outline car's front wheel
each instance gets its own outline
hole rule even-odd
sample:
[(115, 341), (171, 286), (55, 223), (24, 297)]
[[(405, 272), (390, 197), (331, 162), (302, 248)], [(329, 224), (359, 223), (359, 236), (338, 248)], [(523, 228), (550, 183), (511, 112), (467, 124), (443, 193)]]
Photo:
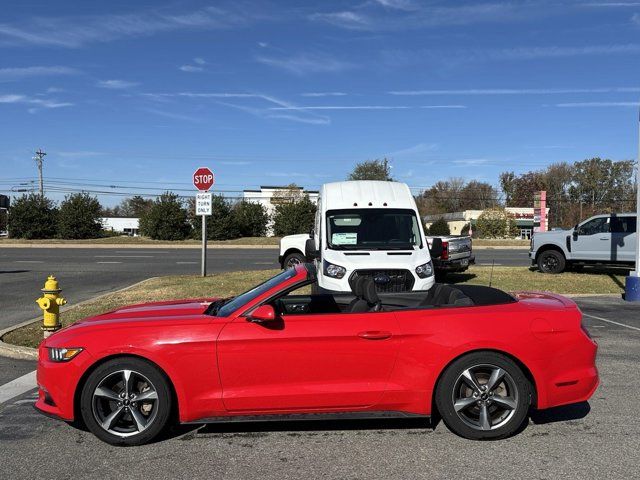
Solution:
[(514, 361), (507, 357), (493, 352), (477, 352), (462, 357), (451, 364), (443, 374), (436, 388), (436, 405), (444, 422), (451, 431), (465, 438), (478, 440), (506, 438), (516, 433), (528, 416), (528, 410), (530, 405), (531, 389), (530, 383), (522, 371)]
[(149, 442), (163, 430), (170, 418), (172, 398), (170, 388), (164, 375), (153, 365), (141, 359), (131, 358), (116, 358), (99, 366), (91, 373), (83, 387), (80, 402), (81, 414), (87, 428), (103, 441), (115, 445), (139, 445)]
[(539, 270), (544, 273), (550, 273), (555, 274), (563, 272), (565, 270), (566, 260), (563, 254), (555, 250), (546, 250), (539, 255), (537, 262)]

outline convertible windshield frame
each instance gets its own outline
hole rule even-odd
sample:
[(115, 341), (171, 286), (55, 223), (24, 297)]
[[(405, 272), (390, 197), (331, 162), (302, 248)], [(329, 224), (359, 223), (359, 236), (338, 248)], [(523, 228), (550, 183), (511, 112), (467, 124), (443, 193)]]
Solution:
[[(330, 210), (326, 212), (326, 234), (327, 248), (334, 250), (411, 250), (423, 248), (423, 235), (419, 219), (414, 209), (396, 208), (355, 208), (351, 209)], [(395, 242), (383, 241), (377, 242), (369, 240), (362, 242), (357, 238), (359, 230), (360, 223), (354, 223), (350, 232), (346, 224), (336, 225), (335, 220), (341, 217), (345, 222), (347, 218), (360, 217), (360, 222), (367, 216), (372, 215), (395, 216), (411, 217), (410, 231), (404, 231), (414, 238), (405, 242)], [(334, 234), (342, 235), (342, 239), (345, 243), (334, 243), (332, 238)], [(378, 235), (387, 228), (379, 228), (374, 232)], [(341, 232), (334, 232), (335, 227), (343, 227)], [(367, 233), (372, 234), (371, 230)]]
[(288, 269), (261, 283), (249, 290), (237, 296), (230, 299), (218, 307), (215, 313), (207, 310), (206, 314), (217, 317), (228, 317), (234, 312), (253, 301), (257, 298), (281, 284), (289, 280), (297, 275), (296, 269)]

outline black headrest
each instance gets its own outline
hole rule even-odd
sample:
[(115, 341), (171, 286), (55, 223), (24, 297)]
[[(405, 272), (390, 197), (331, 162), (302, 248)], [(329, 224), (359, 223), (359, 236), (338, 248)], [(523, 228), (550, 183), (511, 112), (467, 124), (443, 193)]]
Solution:
[(355, 278), (352, 285), (352, 290), (353, 294), (357, 297), (363, 297), (363, 281), (367, 278), (363, 277), (360, 277), (360, 276)]
[(362, 295), (365, 301), (370, 305), (377, 304), (380, 302), (379, 296), (378, 296), (373, 278), (369, 277), (362, 277), (363, 280), (362, 285)]

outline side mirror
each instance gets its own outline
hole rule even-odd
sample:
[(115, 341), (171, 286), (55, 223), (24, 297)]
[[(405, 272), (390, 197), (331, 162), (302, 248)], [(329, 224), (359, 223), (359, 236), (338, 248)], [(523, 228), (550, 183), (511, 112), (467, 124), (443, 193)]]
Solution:
[(578, 230), (574, 230), (572, 236), (574, 241), (577, 241), (579, 233)]
[(248, 321), (256, 323), (260, 323), (269, 322), (275, 320), (276, 316), (273, 306), (264, 304), (258, 307), (248, 316)]
[(314, 238), (314, 228), (312, 227), (309, 232), (309, 238), (312, 239)]
[(437, 237), (432, 239), (430, 250), (430, 254), (432, 258), (437, 258), (441, 256), (443, 252), (443, 248), (442, 239)]
[(315, 245), (315, 241), (312, 237), (306, 240), (305, 247), (305, 257), (308, 262), (312, 262), (320, 257), (320, 252), (316, 249)]

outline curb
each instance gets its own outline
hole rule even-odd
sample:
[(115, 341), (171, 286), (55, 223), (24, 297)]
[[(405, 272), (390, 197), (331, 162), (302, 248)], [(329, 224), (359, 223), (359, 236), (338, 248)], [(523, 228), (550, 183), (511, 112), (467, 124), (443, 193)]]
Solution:
[[(37, 360), (38, 356), (38, 349), (36, 348), (15, 345), (7, 343), (2, 340), (5, 335), (20, 328), (43, 321), (41, 317), (37, 317), (6, 328), (0, 331), (0, 356), (18, 359)], [(122, 292), (159, 277), (151, 277), (122, 288), (101, 294), (101, 295), (61, 308), (60, 311), (64, 312), (68, 310), (102, 298), (107, 295)]]
[[(0, 248), (20, 248), (73, 249), (81, 248), (96, 249), (201, 249), (201, 244), (195, 244), (173, 245), (169, 244), (164, 245), (160, 244), (134, 244), (100, 244), (82, 243), (72, 244), (42, 243), (2, 244), (0, 241)], [(207, 249), (279, 249), (279, 245), (242, 245), (238, 244), (230, 245), (224, 245), (208, 244)]]

